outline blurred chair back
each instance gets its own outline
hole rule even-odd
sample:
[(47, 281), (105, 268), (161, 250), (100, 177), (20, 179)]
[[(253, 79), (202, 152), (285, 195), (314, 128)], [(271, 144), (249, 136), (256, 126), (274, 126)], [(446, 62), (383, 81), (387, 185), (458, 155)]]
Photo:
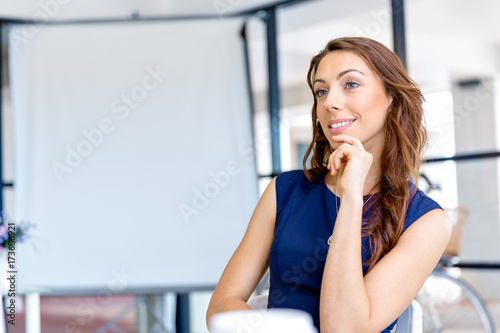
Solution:
[(268, 299), (268, 295), (266, 294), (261, 294), (263, 295), (251, 296), (247, 303), (252, 309), (257, 310), (263, 310), (267, 308)]
[(413, 300), (410, 305), (403, 313), (399, 318), (395, 328), (394, 333), (423, 333), (423, 323), (422, 310), (420, 304), (415, 300)]

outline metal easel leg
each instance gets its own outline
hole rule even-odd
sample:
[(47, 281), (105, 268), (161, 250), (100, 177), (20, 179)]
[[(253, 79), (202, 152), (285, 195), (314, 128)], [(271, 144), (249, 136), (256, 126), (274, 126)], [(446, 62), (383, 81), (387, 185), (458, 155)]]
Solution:
[(138, 295), (137, 308), (137, 333), (175, 333), (176, 307), (176, 294), (172, 292), (168, 292), (162, 294)]

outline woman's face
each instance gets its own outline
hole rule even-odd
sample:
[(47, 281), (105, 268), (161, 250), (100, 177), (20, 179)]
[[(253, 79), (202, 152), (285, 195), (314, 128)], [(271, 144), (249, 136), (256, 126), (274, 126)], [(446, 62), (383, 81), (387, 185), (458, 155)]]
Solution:
[(368, 65), (363, 59), (354, 53), (346, 51), (334, 51), (329, 53), (321, 60), (317, 69), (313, 87), (317, 102), (317, 116), (321, 126), (332, 147), (337, 148), (340, 144), (332, 140), (333, 135), (344, 134), (358, 138), (367, 150), (373, 153), (380, 151), (383, 146), (385, 137), (385, 131), (384, 127), (392, 98), (387, 96), (381, 79)]

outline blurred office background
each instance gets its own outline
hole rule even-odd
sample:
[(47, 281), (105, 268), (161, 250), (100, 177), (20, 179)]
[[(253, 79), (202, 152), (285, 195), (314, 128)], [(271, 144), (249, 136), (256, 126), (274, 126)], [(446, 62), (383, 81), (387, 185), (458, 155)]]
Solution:
[[(500, 269), (500, 228), (499, 107), (500, 39), (500, 1), (404, 0), (404, 29), (397, 34), (393, 27), (394, 2), (387, 0), (336, 1), (328, 0), (292, 1), (254, 0), (123, 1), (115, 2), (44, 0), (19, 3), (0, 1), (2, 25), (2, 150), (3, 210), (19, 220), (31, 220), (38, 225), (19, 247), (17, 323), (7, 326), (9, 332), (25, 332), (26, 304), (24, 295), (38, 294), (42, 332), (206, 332), (205, 312), (218, 276), (241, 238), (255, 203), (274, 173), (301, 168), (303, 155), (311, 138), (311, 95), (305, 79), (311, 57), (333, 37), (366, 35), (394, 49), (394, 39), (402, 36), (407, 70), (424, 92), (426, 117), (430, 141), (422, 171), (427, 179), (421, 186), (446, 209), (466, 208), (467, 213), (457, 250), (459, 259), (472, 267), (455, 267), (452, 273), (472, 286), (484, 301), (496, 325), (500, 328)], [(482, 332), (471, 319), (470, 327), (459, 327), (448, 332)], [(268, 54), (276, 37), (276, 54)], [(278, 93), (272, 94), (272, 84), (278, 84)], [(270, 103), (277, 107), (271, 117)]]

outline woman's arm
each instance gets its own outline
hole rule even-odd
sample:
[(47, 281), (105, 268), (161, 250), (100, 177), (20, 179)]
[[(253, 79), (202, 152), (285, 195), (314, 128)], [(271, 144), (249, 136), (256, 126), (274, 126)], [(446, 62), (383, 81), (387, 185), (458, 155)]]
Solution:
[(335, 227), (341, 226), (343, 237), (333, 237), (326, 263), (322, 286), (320, 311), (321, 319), (321, 332), (379, 332), (389, 325), (406, 309), (436, 265), (448, 242), (451, 234), (451, 225), (444, 211), (437, 209), (429, 212), (413, 223), (403, 234), (395, 247), (375, 265), (373, 269), (364, 277), (361, 264), (360, 221), (357, 214), (349, 214), (349, 209), (353, 206), (343, 201)]
[(229, 261), (213, 294), (208, 308), (206, 317), (208, 325), (210, 319), (214, 314), (225, 311), (251, 309), (246, 302), (252, 293), (268, 267), (268, 259), (271, 245), (273, 238), (276, 213), (276, 204), (275, 177), (268, 186), (259, 201), (254, 211), (244, 236), (240, 244)]
[(335, 224), (324, 270), (320, 298), (320, 324), (322, 333), (339, 332), (380, 332), (394, 321), (405, 309), (416, 295), (438, 261), (448, 243), (451, 233), (451, 225), (445, 212), (438, 209), (429, 212), (413, 223), (403, 234), (394, 248), (376, 264), (367, 275), (363, 277), (361, 246), (361, 231), (363, 203), (363, 186), (372, 162), (371, 155), (366, 152), (358, 139), (339, 135), (334, 139), (345, 142), (330, 156), (329, 167), (333, 176), (338, 177), (341, 196), (341, 204)]

